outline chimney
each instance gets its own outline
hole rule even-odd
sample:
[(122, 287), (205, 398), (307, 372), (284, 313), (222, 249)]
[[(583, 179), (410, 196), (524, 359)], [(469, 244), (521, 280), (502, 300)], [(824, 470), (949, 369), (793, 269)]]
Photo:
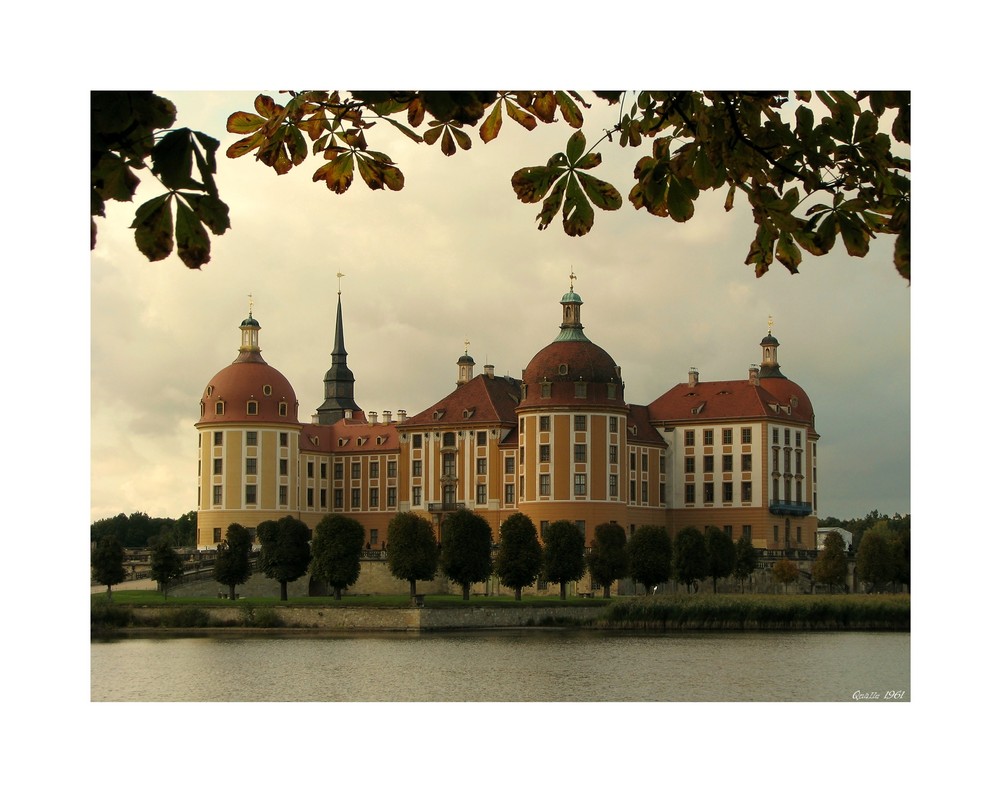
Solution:
[(494, 365), (490, 364), (484, 364), (484, 372), (489, 379), (494, 378)]
[(403, 422), (406, 420), (407, 416), (406, 410), (397, 410), (397, 416), (398, 422)]
[(689, 370), (688, 386), (693, 387), (698, 384), (698, 372), (697, 368), (691, 367)]
[(383, 420), (384, 424), (389, 425), (391, 422), (391, 416), (392, 414), (390, 410), (383, 410)]
[(375, 411), (369, 411), (368, 414), (370, 424), (378, 424), (378, 413)]
[(749, 368), (749, 383), (753, 386), (759, 386), (759, 366), (751, 364)]

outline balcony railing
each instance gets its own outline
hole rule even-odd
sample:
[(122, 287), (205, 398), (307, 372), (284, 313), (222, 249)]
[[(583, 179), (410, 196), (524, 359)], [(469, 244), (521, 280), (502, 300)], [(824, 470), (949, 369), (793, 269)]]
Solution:
[(465, 504), (460, 502), (427, 502), (427, 510), (430, 512), (449, 512), (459, 510), (465, 508)]
[(811, 504), (807, 502), (786, 500), (771, 500), (769, 503), (769, 509), (770, 513), (778, 515), (807, 516), (812, 513), (812, 508)]

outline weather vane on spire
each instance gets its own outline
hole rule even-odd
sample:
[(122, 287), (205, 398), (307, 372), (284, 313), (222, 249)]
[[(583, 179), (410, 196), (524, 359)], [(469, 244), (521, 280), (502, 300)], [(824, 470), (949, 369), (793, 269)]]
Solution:
[(574, 285), (573, 281), (578, 278), (577, 277), (574, 272), (571, 264), (570, 285), (570, 291), (573, 292), (574, 290)]
[(465, 354), (468, 355), (468, 354), (470, 342), (467, 337), (464, 342), (465, 348)]
[(773, 318), (770, 314), (768, 320), (768, 333), (770, 336), (773, 326)]
[(338, 279), (338, 297), (341, 293), (341, 280), (345, 275), (345, 274), (338, 270), (337, 274), (336, 275)]
[(248, 293), (249, 305), (249, 315), (252, 319), (252, 314), (253, 302), (252, 293), (250, 293), (249, 295)]

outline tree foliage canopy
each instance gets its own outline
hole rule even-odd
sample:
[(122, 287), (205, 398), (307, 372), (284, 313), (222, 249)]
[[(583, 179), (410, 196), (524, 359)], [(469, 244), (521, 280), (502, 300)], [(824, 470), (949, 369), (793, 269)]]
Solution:
[(161, 537), (155, 540), (151, 548), (151, 569), (150, 574), (151, 578), (162, 586), (165, 599), (167, 594), (167, 589), (170, 582), (183, 576), (183, 560), (171, 545), (168, 537)]
[(112, 585), (120, 583), (125, 579), (124, 558), (124, 551), (117, 537), (113, 535), (105, 535), (98, 539), (91, 556), (92, 576), (96, 583), (107, 586), (107, 593), (110, 598)]
[(716, 526), (709, 526), (705, 535), (706, 548), (708, 559), (708, 574), (712, 579), (714, 592), (717, 588), (717, 580), (731, 575), (735, 569), (736, 555), (736, 549), (731, 537)]
[(310, 548), (310, 529), (301, 521), (289, 515), (277, 520), (266, 520), (257, 527), (257, 536), (261, 545), (259, 565), (267, 577), (278, 581), (280, 585), (280, 597), (282, 601), (287, 600), (287, 583), (298, 579), (304, 575), (308, 569), (311, 557)]
[(677, 534), (674, 544), (674, 562), (676, 579), (689, 587), (709, 574), (708, 555), (704, 534), (692, 525), (683, 529)]
[(440, 559), (442, 570), (449, 579), (462, 586), (463, 599), (468, 600), (471, 584), (488, 580), (492, 569), (492, 531), (488, 523), (482, 516), (471, 510), (463, 509), (448, 514), (441, 526), (442, 537)]
[(312, 560), (310, 568), (313, 576), (329, 584), (334, 590), (335, 599), (340, 599), (342, 591), (357, 582), (361, 568), (361, 558), (365, 537), (365, 530), (361, 523), (354, 519), (337, 514), (328, 514), (321, 519), (315, 530), (312, 545)]
[(629, 576), (636, 582), (643, 585), (649, 593), (657, 584), (668, 581), (670, 577), (673, 546), (666, 527), (645, 525), (638, 528), (628, 542), (627, 548)]
[(848, 571), (848, 564), (846, 554), (846, 545), (842, 536), (838, 532), (832, 531), (826, 534), (823, 548), (813, 564), (813, 578), (816, 583), (824, 585), (841, 587), (845, 584)]
[(437, 570), (439, 554), (433, 526), (427, 519), (413, 512), (400, 512), (395, 515), (389, 523), (387, 531), (388, 535), (387, 553), (390, 572), (396, 579), (409, 580), (411, 595), (416, 595), (416, 580), (432, 580)]
[(249, 530), (245, 527), (238, 523), (232, 523), (227, 529), (224, 541), (217, 546), (215, 565), (213, 569), (213, 578), (218, 582), (229, 587), (230, 591), (230, 599), (235, 599), (235, 587), (248, 581), (252, 573), (250, 558), (252, 541)]
[(752, 540), (749, 534), (744, 533), (736, 543), (735, 549), (734, 568), (733, 572), (737, 579), (741, 580), (741, 589), (743, 581), (750, 577), (756, 567), (756, 555), (753, 547)]
[[(628, 202), (654, 216), (685, 222), (694, 215), (696, 199), (704, 192), (726, 189), (725, 210), (731, 210), (739, 194), (748, 202), (756, 228), (745, 261), (761, 277), (776, 260), (794, 274), (805, 253), (824, 256), (840, 240), (849, 255), (865, 257), (873, 238), (885, 234), (895, 237), (894, 266), (909, 280), (910, 188), (910, 93), (903, 91), (797, 91), (793, 92), (681, 91), (594, 92), (595, 100), (620, 108), (616, 124), (586, 135), (583, 127), (593, 104), (577, 91), (287, 91), (285, 96), (258, 95), (252, 109), (237, 109), (228, 117), (227, 130), (240, 137), (225, 150), (230, 159), (249, 155), (281, 176), (313, 159), (312, 179), (338, 195), (348, 192), (357, 175), (371, 190), (402, 190), (405, 180), (401, 167), (378, 148), (386, 133), (402, 135), (414, 143), (438, 147), (446, 158), (472, 149), (474, 133), (484, 145), (498, 138), (506, 119), (529, 131), (562, 121), (572, 130), (567, 141), (545, 161), (518, 169), (510, 180), (516, 199), (540, 206), (536, 224), (544, 230), (559, 216), (566, 235), (585, 236), (595, 224), (595, 209), (614, 211), (625, 205), (621, 190), (596, 174), (602, 163), (600, 144), (640, 149), (627, 193)], [(161, 134), (175, 123), (173, 104), (148, 92), (95, 92), (92, 104), (92, 215), (103, 215), (104, 200), (130, 200), (138, 183), (136, 172), (147, 168), (168, 191), (138, 207), (135, 223), (137, 247), (152, 261), (167, 256), (175, 244), (185, 265), (199, 267), (210, 259), (209, 231), (220, 235), (229, 227), (228, 208), (220, 199), (214, 183), (216, 139), (184, 128)]]
[(799, 570), (795, 563), (785, 557), (775, 563), (772, 567), (772, 575), (777, 582), (786, 586), (790, 583), (795, 582), (799, 576)]
[(551, 523), (543, 532), (543, 560), (544, 576), (547, 581), (560, 583), (560, 597), (566, 599), (566, 583), (579, 580), (583, 575), (585, 568), (584, 554), (585, 542), (583, 533), (577, 525), (567, 520), (559, 520)]
[(500, 527), (500, 542), (496, 560), (496, 572), (502, 585), (515, 590), (515, 600), (521, 600), (521, 588), (532, 584), (542, 570), (543, 552), (536, 528), (531, 519), (522, 513), (516, 512), (504, 520)]
[(627, 539), (624, 528), (620, 524), (605, 522), (597, 525), (594, 530), (594, 538), (589, 555), (587, 555), (587, 566), (594, 581), (602, 587), (604, 598), (610, 598), (610, 587), (615, 581), (624, 577), (628, 570)]

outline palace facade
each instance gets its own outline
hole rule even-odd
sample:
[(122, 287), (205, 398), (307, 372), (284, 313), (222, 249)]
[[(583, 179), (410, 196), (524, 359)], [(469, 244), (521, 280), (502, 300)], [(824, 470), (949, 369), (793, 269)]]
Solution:
[(578, 524), (589, 546), (598, 523), (617, 522), (630, 534), (642, 524), (664, 525), (674, 534), (683, 527), (716, 525), (735, 539), (747, 533), (758, 549), (816, 548), (817, 465), (815, 415), (807, 393), (779, 370), (777, 341), (770, 333), (761, 340), (762, 362), (741, 379), (703, 382), (695, 370), (648, 405), (628, 404), (621, 372), (611, 355), (583, 334), (582, 299), (572, 288), (562, 296), (560, 333), (528, 362), (520, 379), (497, 375), (489, 364), (478, 375), (468, 351), (459, 358), (456, 388), (417, 414), (363, 411), (355, 400), (355, 378), (348, 365), (339, 292), (332, 363), (324, 378), (324, 400), (309, 423), (298, 420), (299, 403), (289, 381), (261, 357), (258, 322), (251, 314), (241, 324), (238, 357), (214, 376), (202, 392), (198, 423), (198, 547), (215, 548), (233, 522), (252, 528), (266, 520), (292, 515), (313, 528), (326, 513), (344, 513), (364, 524), (370, 549), (383, 547), (390, 519), (400, 511), (416, 510), (438, 526), (448, 511), (470, 508), (488, 519), (497, 541), (502, 521), (519, 510), (540, 528), (563, 518)]

